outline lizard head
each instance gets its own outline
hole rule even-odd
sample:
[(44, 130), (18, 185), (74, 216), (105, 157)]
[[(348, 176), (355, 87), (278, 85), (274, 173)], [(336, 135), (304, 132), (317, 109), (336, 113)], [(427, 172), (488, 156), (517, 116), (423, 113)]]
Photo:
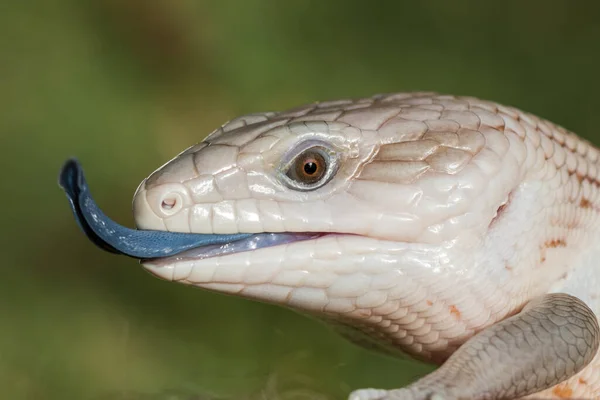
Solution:
[[(400, 320), (411, 324), (415, 315), (408, 312), (443, 303), (444, 291), (472, 273), (475, 257), (500, 207), (521, 178), (523, 153), (516, 150), (507, 156), (509, 146), (522, 146), (522, 139), (497, 132), (504, 121), (485, 106), (473, 107), (465, 100), (423, 93), (383, 96), (355, 101), (320, 103), (285, 112), (248, 115), (229, 122), (155, 171), (138, 186), (133, 203), (137, 230), (122, 231), (111, 225), (110, 233), (103, 234), (92, 224), (108, 226), (98, 209), (89, 218), (90, 199), (72, 201), (73, 210), (90, 237), (107, 248), (139, 258), (146, 269), (161, 278), (294, 308), (324, 317), (378, 325), (398, 332)], [(75, 179), (63, 171), (62, 184), (76, 198)], [(125, 237), (130, 238), (137, 252), (118, 248)], [(453, 309), (434, 313), (453, 319)]]
[[(417, 274), (444, 274), (453, 267), (463, 269), (469, 267), (468, 250), (480, 245), (482, 236), (509, 191), (499, 181), (495, 189), (488, 186), (482, 165), (471, 161), (485, 145), (481, 132), (441, 118), (437, 111), (427, 123), (414, 117), (429, 111), (409, 101), (403, 107), (394, 102), (343, 104), (321, 104), (290, 113), (253, 115), (230, 122), (156, 171), (140, 185), (134, 199), (134, 214), (138, 228), (208, 234), (251, 233), (249, 237), (230, 243), (200, 247), (169, 257), (143, 261), (143, 266), (161, 278), (325, 314), (350, 313), (365, 314), (380, 306), (395, 309), (387, 303), (394, 291), (414, 291), (406, 281), (399, 285), (399, 277)], [(516, 172), (514, 168), (507, 167), (506, 173)]]

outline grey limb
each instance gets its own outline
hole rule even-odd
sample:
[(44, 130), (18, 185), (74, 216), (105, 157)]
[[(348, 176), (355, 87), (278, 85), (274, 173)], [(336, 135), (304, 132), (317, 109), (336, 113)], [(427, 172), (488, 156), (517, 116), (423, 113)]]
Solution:
[(549, 294), (531, 302), (518, 314), (490, 327), (471, 338), (462, 346), (437, 370), (405, 388), (393, 390), (364, 389), (351, 393), (350, 400), (410, 400), (499, 399), (514, 399), (547, 389), (573, 376), (590, 363), (598, 350), (600, 342), (600, 331), (597, 319), (591, 309), (579, 299), (566, 294)]

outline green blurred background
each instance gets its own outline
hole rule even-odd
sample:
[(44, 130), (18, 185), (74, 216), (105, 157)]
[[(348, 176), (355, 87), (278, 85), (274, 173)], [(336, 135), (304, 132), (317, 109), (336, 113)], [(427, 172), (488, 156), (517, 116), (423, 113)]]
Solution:
[(12, 0), (0, 5), (0, 126), (1, 174), (0, 386), (2, 399), (206, 399), (216, 396), (239, 399), (341, 399), (355, 387), (398, 387), (428, 372), (431, 367), (405, 360), (394, 360), (364, 351), (344, 342), (323, 325), (286, 310), (161, 281), (144, 272), (135, 261), (98, 251), (79, 231), (55, 179), (65, 158), (76, 155), (82, 162), (97, 200), (110, 216), (132, 227), (130, 200), (138, 183), (157, 167), (225, 121), (244, 113), (282, 109), (311, 101), (370, 95), (381, 92), (424, 90), (473, 95), (514, 105), (546, 117), (600, 143), (597, 125), (600, 105), (600, 3), (591, 1), (413, 2), (320, 1), (64, 0)]

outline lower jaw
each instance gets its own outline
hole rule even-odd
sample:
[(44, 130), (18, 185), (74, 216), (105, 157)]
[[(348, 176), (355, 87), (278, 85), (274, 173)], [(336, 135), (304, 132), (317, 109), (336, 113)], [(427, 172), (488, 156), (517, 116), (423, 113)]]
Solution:
[(143, 264), (149, 263), (157, 266), (173, 264), (177, 262), (191, 260), (199, 260), (231, 254), (249, 251), (307, 240), (316, 239), (328, 235), (328, 233), (309, 232), (305, 233), (259, 233), (244, 239), (225, 244), (204, 246), (188, 250), (173, 256), (139, 260)]

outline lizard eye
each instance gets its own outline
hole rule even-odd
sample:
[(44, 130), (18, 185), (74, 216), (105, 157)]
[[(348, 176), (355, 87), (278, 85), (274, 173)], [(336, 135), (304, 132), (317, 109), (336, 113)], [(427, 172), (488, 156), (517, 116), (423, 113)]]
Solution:
[(302, 184), (310, 185), (319, 181), (325, 174), (328, 165), (325, 157), (319, 149), (309, 149), (296, 157), (286, 175), (290, 178)]
[(306, 191), (316, 189), (327, 183), (333, 176), (337, 170), (338, 163), (338, 159), (335, 152), (324, 145), (318, 144), (307, 147), (303, 145), (298, 154), (292, 157), (283, 170), (285, 183), (293, 189)]

